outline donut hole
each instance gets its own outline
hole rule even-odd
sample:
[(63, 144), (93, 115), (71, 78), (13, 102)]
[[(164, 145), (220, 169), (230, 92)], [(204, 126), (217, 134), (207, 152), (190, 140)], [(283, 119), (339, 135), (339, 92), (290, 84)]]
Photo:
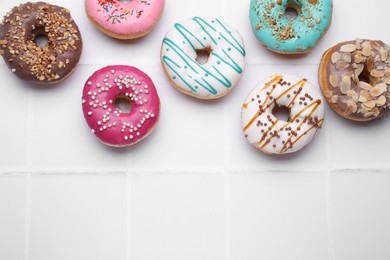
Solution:
[(285, 16), (286, 16), (288, 20), (293, 20), (298, 17), (298, 16), (301, 12), (301, 5), (297, 4), (295, 1), (291, 0), (292, 1), (289, 1), (286, 7), (285, 12)]
[(366, 68), (360, 73), (360, 75), (358, 77), (359, 81), (366, 82), (364, 83), (370, 84), (370, 74)]
[(114, 101), (114, 107), (120, 111), (122, 113), (130, 113), (132, 109), (132, 106), (131, 101), (129, 97), (125, 95), (120, 95), (116, 97)]
[(44, 49), (48, 42), (48, 38), (47, 33), (46, 33), (44, 28), (42, 27), (38, 27), (34, 29), (32, 33), (32, 40), (37, 46)]
[(200, 49), (196, 50), (196, 56), (197, 54), (196, 61), (201, 65), (203, 65), (207, 63), (208, 61), (212, 51), (210, 47), (206, 47), (208, 48)]
[(272, 110), (272, 112), (273, 116), (282, 121), (288, 122), (290, 119), (290, 109), (288, 107), (284, 106), (280, 106), (276, 104)]
[(123, 4), (127, 4), (133, 1), (134, 0), (119, 0), (117, 1)]
[(48, 41), (48, 37), (47, 36), (43, 34), (40, 34), (35, 37), (35, 42), (38, 47), (43, 48), (45, 47)]

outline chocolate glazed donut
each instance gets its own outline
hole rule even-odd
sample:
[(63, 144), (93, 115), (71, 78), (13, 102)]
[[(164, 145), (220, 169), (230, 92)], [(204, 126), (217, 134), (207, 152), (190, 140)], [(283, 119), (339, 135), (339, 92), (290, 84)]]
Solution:
[(357, 121), (369, 121), (383, 116), (390, 113), (390, 47), (381, 41), (361, 39), (356, 40), (344, 42), (337, 44), (325, 52), (322, 58), (319, 69), (319, 80), (322, 91), (332, 109), (341, 116), (350, 120)]
[[(5, 15), (2, 24), (0, 24), (0, 53), (3, 57), (7, 65), (16, 76), (26, 81), (38, 83), (56, 83), (67, 77), (74, 69), (79, 61), (82, 50), (82, 39), (78, 27), (71, 16), (70, 11), (59, 6), (53, 5), (43, 2), (37, 2), (31, 3), (29, 2), (15, 7)], [(40, 36), (47, 37), (47, 43), (41, 47), (37, 45), (36, 40)]]

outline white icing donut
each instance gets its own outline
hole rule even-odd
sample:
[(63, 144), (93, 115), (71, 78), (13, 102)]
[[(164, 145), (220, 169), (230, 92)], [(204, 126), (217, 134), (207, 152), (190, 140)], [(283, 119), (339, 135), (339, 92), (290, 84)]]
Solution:
[[(312, 140), (324, 121), (324, 103), (322, 97), (315, 87), (305, 79), (294, 75), (275, 75), (259, 83), (250, 93), (247, 97), (243, 106), (242, 113), (242, 124), (245, 137), (253, 146), (267, 154), (283, 154), (296, 152), (304, 147)], [(288, 122), (279, 119), (274, 116), (272, 112), (276, 105), (281, 107), (285, 107), (289, 109), (290, 113)]]
[[(167, 76), (173, 85), (180, 91), (186, 94), (202, 99), (215, 99), (226, 95), (238, 82), (241, 79), (245, 64), (245, 52), (243, 40), (240, 34), (235, 30), (218, 19), (196, 17), (176, 24), (169, 31), (164, 39), (162, 44), (161, 55), (162, 66)], [(203, 66), (197, 62), (197, 51), (206, 49), (210, 54), (208, 60)]]

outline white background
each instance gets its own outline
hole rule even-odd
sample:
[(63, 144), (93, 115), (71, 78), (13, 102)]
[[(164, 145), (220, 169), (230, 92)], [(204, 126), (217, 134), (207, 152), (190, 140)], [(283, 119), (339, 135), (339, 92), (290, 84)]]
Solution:
[[(298, 57), (279, 56), (268, 51), (253, 37), (249, 21), (249, 0), (168, 0), (161, 20), (150, 34), (140, 40), (120, 41), (109, 38), (95, 29), (86, 17), (82, 0), (64, 1), (51, 1), (70, 9), (83, 35), (84, 49), (80, 63), (74, 73), (61, 84), (53, 87), (38, 87), (20, 81), (0, 61), (0, 260), (86, 260), (156, 260), (259, 260), (390, 260), (390, 117), (366, 124), (355, 124), (341, 118), (328, 108), (324, 127), (308, 147), (295, 155), (280, 158), (266, 156), (250, 146), (243, 137), (240, 120), (241, 106), (248, 92), (261, 80), (274, 73), (297, 73), (308, 78), (317, 85), (317, 68), (324, 50), (341, 41), (359, 38), (380, 39), (390, 44), (388, 11), (390, 7), (388, 0), (335, 0), (332, 27), (310, 54)], [(161, 41), (173, 23), (196, 15), (217, 17), (239, 30), (244, 37), (247, 53), (247, 66), (241, 82), (229, 95), (216, 102), (201, 102), (185, 96), (170, 86), (160, 66), (159, 55)], [(84, 82), (94, 71), (108, 64), (126, 64), (136, 66), (148, 73), (156, 84), (162, 103), (160, 122), (149, 138), (131, 148), (117, 149), (104, 146), (91, 134), (83, 118), (80, 99)], [(20, 1), (11, 0), (0, 3), (0, 15), (4, 14)]]

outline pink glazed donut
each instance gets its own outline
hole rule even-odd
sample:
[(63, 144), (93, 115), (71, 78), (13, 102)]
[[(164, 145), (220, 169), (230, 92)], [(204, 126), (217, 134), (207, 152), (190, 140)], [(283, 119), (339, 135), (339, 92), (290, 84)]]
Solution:
[[(154, 128), (159, 118), (160, 106), (160, 100), (156, 89), (150, 77), (140, 70), (134, 67), (121, 65), (115, 66), (108, 66), (97, 71), (93, 75), (89, 77), (84, 86), (82, 101), (82, 105), (84, 116), (92, 132), (99, 140), (107, 145), (121, 147), (134, 144), (142, 140), (148, 136)], [(125, 100), (131, 105), (130, 111), (122, 111), (118, 104), (118, 100), (122, 101)]]
[(150, 32), (161, 16), (162, 12), (164, 8), (165, 0), (127, 0), (125, 3), (118, 0), (85, 0), (85, 5), (87, 16), (97, 28), (111, 37), (119, 39), (133, 39), (141, 37)]

